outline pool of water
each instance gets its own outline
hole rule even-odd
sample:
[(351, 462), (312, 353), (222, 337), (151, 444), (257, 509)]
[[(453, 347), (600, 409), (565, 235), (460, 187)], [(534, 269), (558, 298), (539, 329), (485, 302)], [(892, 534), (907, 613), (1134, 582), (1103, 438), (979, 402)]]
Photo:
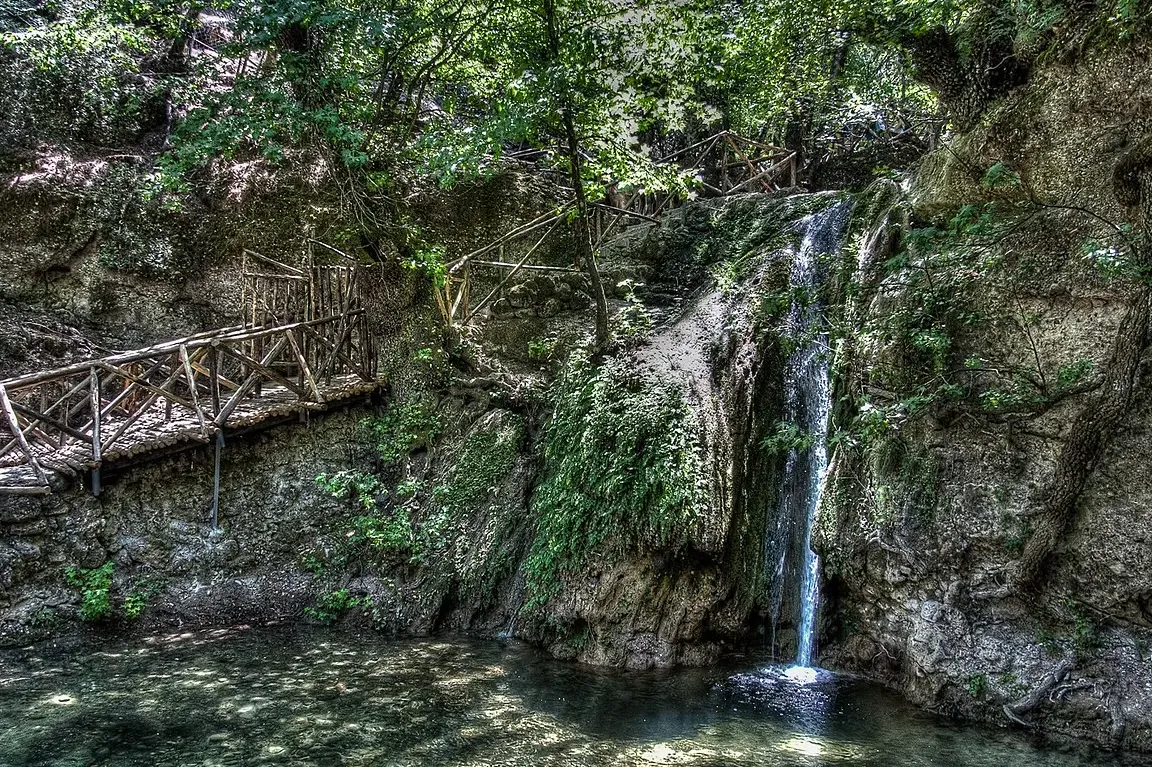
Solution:
[(1085, 755), (1041, 751), (1014, 732), (958, 727), (917, 711), (872, 685), (823, 673), (815, 677), (778, 668), (640, 673), (601, 670), (553, 661), (522, 645), (472, 641), (394, 641), (371, 634), (300, 630), (281, 627), (168, 635), (63, 653), (45, 649), (0, 655), (0, 766), (65, 765), (532, 765), (695, 765), (706, 767), (853, 765), (859, 767), (1030, 767), (1120, 763), (1088, 760)]

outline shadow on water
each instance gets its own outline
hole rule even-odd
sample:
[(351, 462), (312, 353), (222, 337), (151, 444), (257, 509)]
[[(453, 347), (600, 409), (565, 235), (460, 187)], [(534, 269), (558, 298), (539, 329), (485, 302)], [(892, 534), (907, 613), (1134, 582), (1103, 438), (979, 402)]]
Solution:
[(779, 666), (742, 671), (619, 672), (560, 663), (519, 645), (458, 641), (387, 641), (378, 636), (278, 629), (177, 635), (55, 657), (48, 652), (0, 656), (0, 767), (108, 765), (423, 765), (446, 767), (473, 765), (654, 765), (814, 767), (849, 764), (861, 767), (1023, 767), (1090, 763), (1037, 749), (1010, 733), (949, 726), (912, 709), (875, 687), (826, 673), (811, 679)]

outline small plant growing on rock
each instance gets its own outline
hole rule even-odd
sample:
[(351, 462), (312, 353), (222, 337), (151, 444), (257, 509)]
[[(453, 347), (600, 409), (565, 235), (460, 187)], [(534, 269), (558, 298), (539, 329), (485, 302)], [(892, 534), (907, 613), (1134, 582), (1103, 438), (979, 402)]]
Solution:
[(160, 590), (160, 585), (151, 579), (147, 579), (132, 588), (124, 600), (122, 608), (124, 617), (131, 620), (138, 618), (143, 612), (151, 600)]
[(327, 474), (320, 474), (315, 479), (317, 486), (334, 497), (339, 499), (350, 498), (354, 500), (358, 507), (366, 511), (373, 511), (376, 507), (376, 496), (380, 486), (380, 481), (375, 477), (360, 471), (344, 470), (331, 475)]
[(30, 623), (33, 627), (41, 629), (50, 629), (54, 627), (59, 623), (60, 619), (59, 613), (51, 607), (41, 607), (31, 616)]
[(302, 568), (316, 576), (320, 577), (324, 575), (327, 566), (323, 559), (311, 553), (306, 553), (301, 558), (300, 564)]
[(415, 557), (417, 538), (408, 511), (401, 507), (391, 517), (385, 518), (374, 515), (360, 516), (353, 520), (354, 529), (351, 534), (352, 543), (361, 542), (382, 553), (399, 557), (407, 553)]
[(79, 615), (82, 620), (89, 622), (105, 620), (113, 615), (113, 607), (110, 594), (116, 563), (109, 561), (97, 568), (91, 569), (68, 567), (65, 571), (65, 577), (68, 583), (81, 591), (81, 603)]
[(387, 464), (397, 461), (407, 455), (416, 448), (430, 446), (441, 428), (441, 424), (434, 411), (432, 403), (422, 400), (394, 404), (380, 417), (363, 419), (359, 425), (377, 441), (377, 452), (382, 463)]
[(627, 291), (623, 299), (627, 302), (615, 315), (612, 319), (611, 326), (613, 336), (616, 342), (625, 347), (635, 346), (644, 341), (650, 333), (652, 328), (652, 318), (647, 308), (633, 290), (638, 287), (629, 280), (625, 280), (619, 286)]
[(793, 451), (801, 452), (810, 448), (814, 445), (815, 439), (814, 435), (804, 432), (799, 425), (789, 422), (780, 422), (774, 432), (766, 436), (761, 442), (761, 449), (771, 455), (784, 455)]
[(545, 361), (553, 358), (560, 340), (553, 336), (545, 337), (529, 340), (527, 344), (527, 351), (529, 359), (537, 361)]
[(322, 594), (314, 607), (306, 607), (304, 611), (307, 616), (325, 625), (331, 625), (342, 615), (349, 610), (356, 607), (371, 607), (371, 599), (367, 597), (353, 597), (347, 588)]
[(973, 698), (982, 699), (987, 692), (988, 684), (987, 677), (983, 674), (976, 674), (970, 676), (968, 680), (968, 691)]

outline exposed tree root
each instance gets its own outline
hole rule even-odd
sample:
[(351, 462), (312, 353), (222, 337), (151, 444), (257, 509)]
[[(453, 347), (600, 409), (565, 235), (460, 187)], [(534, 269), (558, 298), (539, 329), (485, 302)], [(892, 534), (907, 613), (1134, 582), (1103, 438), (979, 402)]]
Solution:
[(1049, 698), (1051, 692), (1061, 684), (1074, 667), (1074, 662), (1070, 659), (1065, 659), (1049, 674), (1044, 677), (1039, 685), (1022, 698), (1013, 703), (1003, 705), (1003, 711), (1008, 718), (1019, 725), (1030, 728), (1035, 726), (1021, 717), (1034, 710)]

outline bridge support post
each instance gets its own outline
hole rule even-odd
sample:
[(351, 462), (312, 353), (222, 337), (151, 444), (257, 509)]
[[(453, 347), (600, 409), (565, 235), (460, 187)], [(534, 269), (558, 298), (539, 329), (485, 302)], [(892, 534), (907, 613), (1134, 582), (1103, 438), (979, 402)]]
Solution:
[(220, 488), (221, 466), (221, 456), (224, 445), (224, 441), (223, 428), (217, 430), (214, 464), (213, 498), (211, 522), (213, 531), (218, 529), (219, 494)]
[(90, 406), (92, 413), (92, 453), (91, 492), (94, 497), (99, 497), (102, 490), (101, 466), (102, 458), (101, 414), (102, 402), (100, 383), (97, 367), (93, 366), (90, 371)]

